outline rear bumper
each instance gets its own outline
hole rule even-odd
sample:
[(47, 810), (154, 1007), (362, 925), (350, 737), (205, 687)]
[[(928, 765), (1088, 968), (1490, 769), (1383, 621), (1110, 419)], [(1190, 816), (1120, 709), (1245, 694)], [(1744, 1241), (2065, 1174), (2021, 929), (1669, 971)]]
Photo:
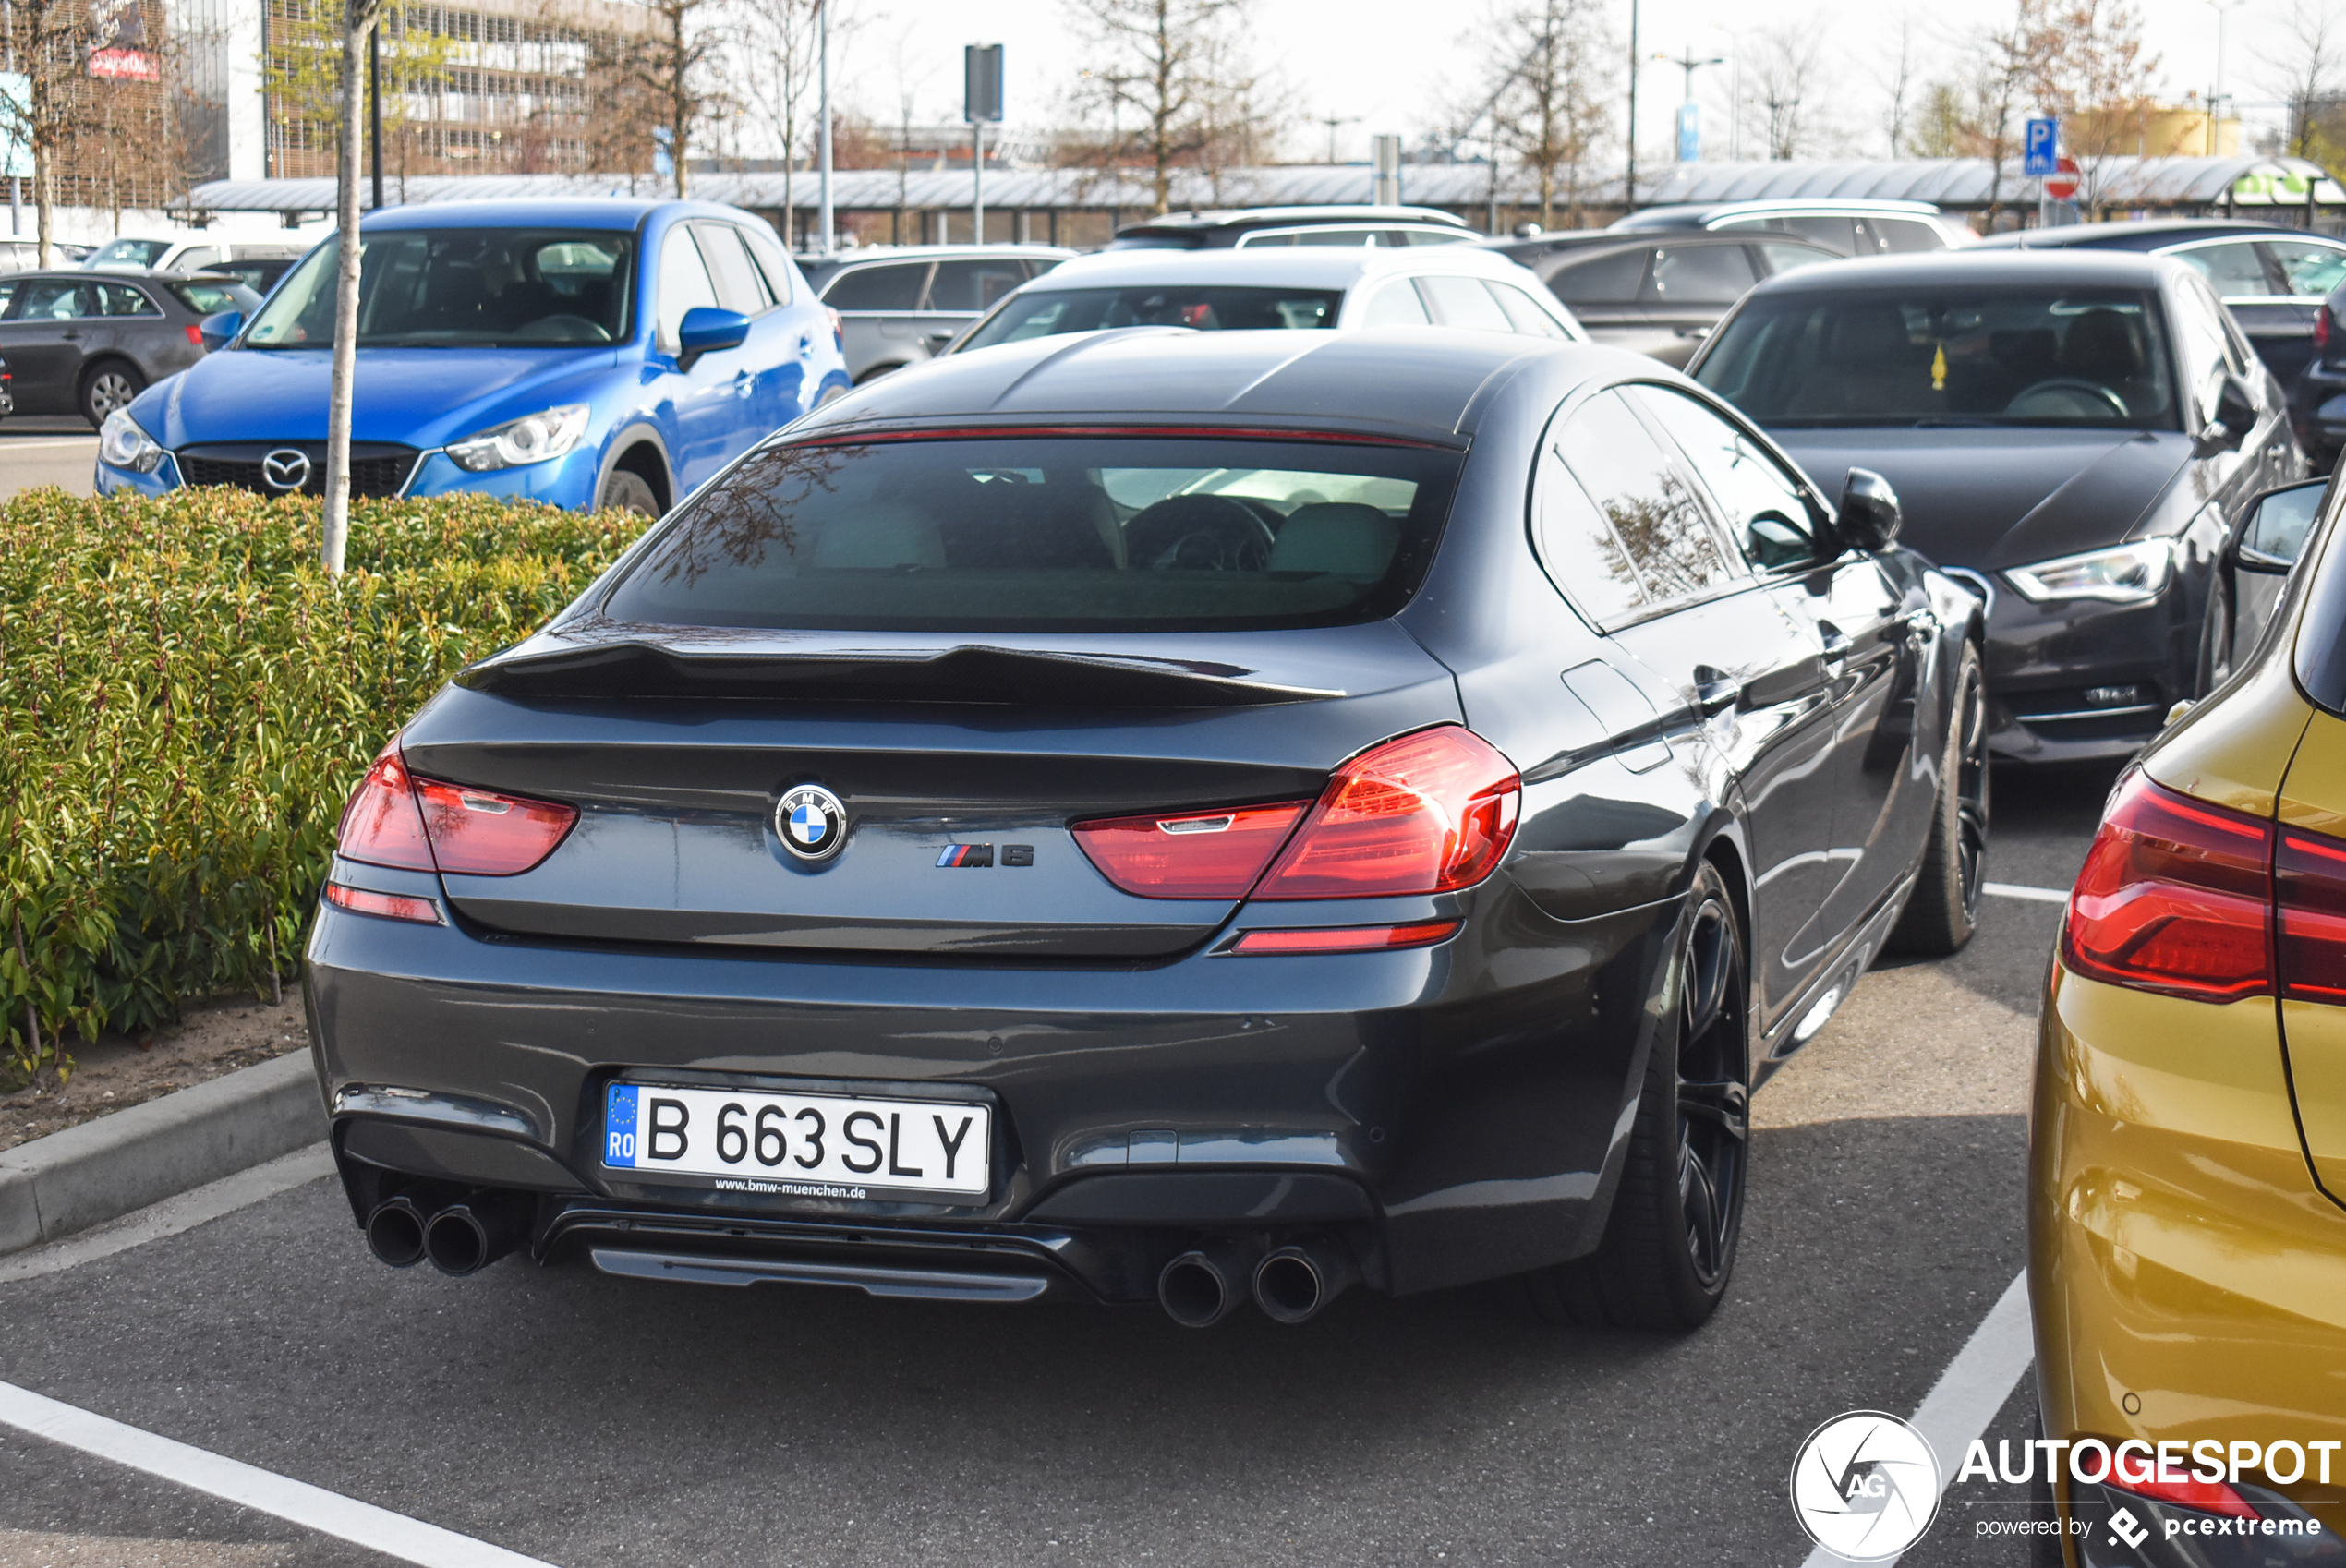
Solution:
[[(1680, 903), (1674, 899), (1585, 922), (1554, 921), (1501, 877), (1447, 904), (1466, 926), (1441, 947), (1388, 952), (1240, 958), (1201, 951), (1164, 963), (1067, 965), (901, 961), (760, 949), (594, 947), (383, 920), (321, 907), (308, 953), (308, 1003), (339, 1157), (359, 1208), (406, 1180), (536, 1193), (536, 1250), (659, 1232), (661, 1246), (786, 1256), (984, 1249), (1023, 1260), (1103, 1299), (1134, 1299), (1186, 1236), (1225, 1228), (1342, 1227), (1373, 1285), (1406, 1292), (1519, 1272), (1587, 1251), (1601, 1236)], [(720, 1191), (600, 1166), (600, 1107), (611, 1079), (627, 1070), (683, 1083), (880, 1088), (982, 1095), (998, 1106), (993, 1190), (974, 1206)], [(344, 864), (343, 874), (381, 890), (438, 896), (436, 878)]]
[[(2332, 1447), (2325, 1483), (2314, 1442), (2346, 1443), (2346, 1217), (2314, 1187), (2295, 1126), (2271, 998), (2210, 1006), (2082, 981), (2056, 966), (2042, 1014), (2030, 1149), (2030, 1281), (2041, 1415), (2047, 1438), (2174, 1444), (2184, 1466), (2196, 1442), (2296, 1443), (2308, 1453), (2302, 1476), (2248, 1471), (2242, 1485), (2268, 1488), (2276, 1508), (2300, 1503), (2335, 1532), (2346, 1505), (2346, 1448)], [(2148, 1507), (2089, 1485), (2063, 1484), (2061, 1502), (2088, 1527), (2080, 1561), (2097, 1564), (2346, 1562), (2346, 1547), (2334, 1533), (2290, 1548), (2332, 1554), (2257, 1556), (2279, 1550), (2272, 1539), (2180, 1535), (2122, 1549), (2107, 1526), (2120, 1504), (2163, 1533)]]

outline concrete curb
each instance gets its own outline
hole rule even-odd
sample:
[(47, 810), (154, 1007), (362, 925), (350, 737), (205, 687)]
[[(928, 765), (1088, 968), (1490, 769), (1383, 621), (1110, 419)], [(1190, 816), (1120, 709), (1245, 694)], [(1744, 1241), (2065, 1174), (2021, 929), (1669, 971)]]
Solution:
[(299, 1050), (23, 1144), (0, 1153), (0, 1255), (79, 1231), (318, 1142), (329, 1131), (309, 1051)]

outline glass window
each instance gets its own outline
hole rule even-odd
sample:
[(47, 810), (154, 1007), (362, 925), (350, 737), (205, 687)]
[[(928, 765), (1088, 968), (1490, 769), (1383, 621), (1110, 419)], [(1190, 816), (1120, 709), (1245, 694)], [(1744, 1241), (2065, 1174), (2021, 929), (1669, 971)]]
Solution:
[(1014, 259), (999, 259), (939, 261), (931, 283), (927, 309), (937, 311), (976, 313), (989, 308), (1026, 281), (1025, 270)]
[(1365, 326), (1406, 325), (1431, 325), (1432, 318), (1411, 280), (1400, 279), (1386, 283), (1372, 296), (1362, 314), (1361, 324)]
[(2174, 252), (2176, 259), (2186, 262), (2207, 278), (2221, 297), (2267, 297), (2277, 292), (2268, 275), (2256, 242), (2247, 240), (2210, 244)]
[(27, 283), (17, 320), (71, 320), (91, 315), (81, 284), (72, 281), (40, 279)]
[(1937, 284), (1900, 289), (1806, 289), (1752, 296), (1714, 336), (1700, 364), (1698, 380), (1763, 426), (1904, 425), (1953, 418), (1967, 424), (2054, 425), (2174, 429), (2179, 422), (2165, 329), (2152, 296), (2141, 291)]
[(1647, 603), (1641, 584), (1618, 537), (1580, 483), (1553, 452), (1544, 459), (1537, 501), (1537, 532), (1541, 559), (1554, 584), (1601, 630), (1632, 620)]
[(202, 316), (226, 310), (252, 311), (260, 302), (258, 296), (243, 285), (208, 282), (191, 282), (168, 285), (171, 291), (189, 309)]
[(1341, 291), (1222, 285), (1185, 285), (1039, 291), (1012, 296), (973, 331), (962, 345), (964, 350), (1048, 335), (1152, 324), (1180, 325), (1202, 331), (1332, 328), (1342, 301)]
[(772, 303), (735, 230), (731, 224), (709, 223), (691, 225), (717, 286), (720, 303), (725, 308), (747, 316), (760, 314)]
[(129, 284), (110, 282), (92, 284), (97, 298), (98, 315), (110, 318), (121, 318), (161, 315), (162, 311), (155, 302), (141, 290)]
[(1451, 327), (1506, 332), (1514, 331), (1511, 320), (1479, 279), (1456, 276), (1428, 276), (1418, 280), (1440, 322)]
[(1566, 423), (1558, 445), (1560, 455), (1610, 524), (1650, 602), (1659, 605), (1693, 597), (1722, 585), (1736, 575), (1709, 519), (1682, 474), (1614, 391), (1595, 396)]
[(770, 297), (778, 304), (788, 304), (792, 298), (791, 264), (778, 240), (766, 231), (755, 228), (738, 230), (753, 263), (757, 269)]
[(1753, 438), (1691, 397), (1669, 388), (1646, 385), (1626, 390), (1669, 434), (1719, 508), (1723, 519), (1753, 566), (1767, 571), (1816, 558), (1809, 505), (1798, 482)]
[(720, 301), (713, 280), (687, 226), (679, 223), (670, 229), (662, 247), (657, 287), (657, 336), (661, 346), (672, 351), (680, 342), (678, 334), (683, 318), (693, 308), (719, 307)]
[(2346, 279), (2346, 248), (2303, 240), (2270, 240), (2264, 242), (2267, 255), (2276, 261), (2288, 283), (2288, 294), (2302, 297), (2324, 297)]
[(1468, 242), (1481, 237), (1478, 233), (1464, 229), (1415, 228), (1385, 231), (1380, 243), (1389, 245), (1441, 246)]
[(166, 240), (147, 240), (119, 238), (107, 244), (89, 259), (91, 266), (124, 266), (143, 268), (153, 266), (168, 252), (173, 242)]
[(1750, 288), (1755, 281), (1749, 260), (1742, 244), (1707, 244), (1658, 247), (1640, 299), (1651, 306), (1723, 306), (1732, 303)]
[[(465, 228), (380, 231), (368, 236), (362, 254), (357, 346), (564, 347), (609, 344), (629, 336), (633, 235), (614, 232)], [(242, 343), (246, 348), (310, 348), (332, 343), (339, 240), (331, 238), (312, 251), (272, 294)], [(681, 242), (697, 269), (699, 259), (679, 229), (671, 247)]]
[(1315, 227), (1297, 233), (1293, 243), (1299, 246), (1311, 247), (1355, 247), (1375, 244), (1376, 231), (1360, 228)]
[(823, 296), (825, 302), (840, 310), (914, 311), (920, 308), (931, 264), (926, 261), (848, 269), (840, 273)]
[(1637, 298), (1651, 251), (1642, 246), (1578, 261), (1568, 260), (1542, 276), (1551, 290), (1568, 306), (1577, 308), (1585, 305), (1632, 303)]
[(1860, 254), (1854, 219), (1846, 215), (1811, 214), (1808, 215), (1785, 215), (1768, 219), (1766, 226), (1778, 232), (1793, 234), (1825, 247), (1844, 257)]
[(1838, 259), (1831, 254), (1810, 247), (1776, 242), (1759, 242), (1756, 246), (1768, 274), (1772, 276)]
[(0, 317), (6, 314), (20, 283), (19, 279), (9, 277), (0, 277)]
[(1414, 593), (1437, 540), (1462, 459), (1456, 452), (1343, 443), (1115, 437), (1010, 436), (851, 445), (785, 445), (759, 451), (665, 523), (605, 600), (603, 612), (621, 621), (666, 624), (819, 629), (1097, 631), (1242, 629), (1356, 623), (1390, 616)]
[(174, 261), (174, 270), (184, 271), (196, 271), (216, 265), (224, 259), (218, 247), (198, 247), (184, 251)]
[(1866, 221), (1881, 239), (1887, 250), (1893, 253), (1909, 253), (1933, 251), (1946, 248), (1944, 237), (1935, 225), (1916, 219), (1876, 216)]
[(1570, 336), (1551, 313), (1541, 308), (1526, 291), (1506, 283), (1486, 281), (1485, 286), (1497, 301), (1516, 331), (1520, 333), (1566, 340)]
[(2175, 331), (2183, 363), (2184, 383), (2203, 423), (2214, 419), (2226, 372), (2239, 373), (2246, 368), (2232, 362), (2231, 346), (2222, 325), (2224, 310), (2207, 283), (2193, 278), (2174, 308)]

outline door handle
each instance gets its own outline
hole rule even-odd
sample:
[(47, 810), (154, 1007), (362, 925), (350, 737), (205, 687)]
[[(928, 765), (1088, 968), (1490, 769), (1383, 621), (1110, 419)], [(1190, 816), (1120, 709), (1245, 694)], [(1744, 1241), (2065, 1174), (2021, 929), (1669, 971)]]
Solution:
[(1934, 612), (1928, 609), (1918, 609), (1907, 613), (1904, 619), (1905, 626), (1909, 636), (1918, 642), (1926, 642), (1937, 635), (1941, 629), (1941, 623)]
[(734, 388), (737, 397), (748, 398), (754, 391), (755, 378), (746, 368), (737, 370), (734, 380)]
[(1694, 668), (1696, 706), (1703, 716), (1711, 717), (1734, 707), (1739, 704), (1745, 693), (1744, 683), (1727, 672), (1707, 665), (1700, 665)]
[(798, 343), (798, 352), (801, 357), (810, 357), (813, 351), (813, 339), (811, 335), (803, 333)]
[(75, 331), (68, 331), (61, 334), (62, 341), (74, 342), (79, 341), (81, 334)]
[(1841, 675), (1855, 646), (1852, 639), (1829, 623), (1820, 622), (1820, 627), (1823, 633), (1821, 657), (1829, 678), (1836, 679)]

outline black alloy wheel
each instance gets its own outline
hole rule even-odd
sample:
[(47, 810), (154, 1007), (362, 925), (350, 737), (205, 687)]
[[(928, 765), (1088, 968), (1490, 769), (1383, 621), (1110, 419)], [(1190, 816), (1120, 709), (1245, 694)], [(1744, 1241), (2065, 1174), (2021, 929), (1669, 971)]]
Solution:
[(597, 510), (613, 510), (628, 512), (648, 518), (659, 518), (659, 511), (657, 498), (649, 483), (638, 474), (629, 470), (615, 470), (605, 478), (597, 500)]
[(1674, 959), (1669, 1023), (1656, 1034), (1619, 1187), (1602, 1241), (1594, 1254), (1529, 1275), (1533, 1305), (1544, 1318), (1592, 1326), (1689, 1331), (1705, 1322), (1725, 1295), (1739, 1236), (1748, 1159), (1749, 987), (1745, 939), (1723, 874), (1706, 861), (1689, 894)]
[(1977, 646), (1966, 645), (1957, 671), (1938, 802), (1913, 890), (1887, 945), (1895, 952), (1941, 958), (1964, 947), (1977, 927), (1990, 815), (1990, 777), (1984, 673)]

